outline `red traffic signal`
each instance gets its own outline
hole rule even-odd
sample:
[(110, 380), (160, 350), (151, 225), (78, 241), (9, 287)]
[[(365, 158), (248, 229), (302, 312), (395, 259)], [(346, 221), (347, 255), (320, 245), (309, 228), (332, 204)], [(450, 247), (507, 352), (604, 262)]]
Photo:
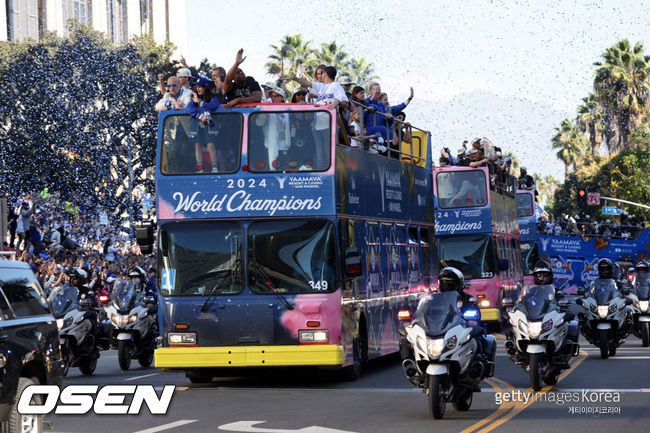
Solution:
[(585, 190), (579, 190), (578, 194), (580, 197), (584, 197), (586, 194)]

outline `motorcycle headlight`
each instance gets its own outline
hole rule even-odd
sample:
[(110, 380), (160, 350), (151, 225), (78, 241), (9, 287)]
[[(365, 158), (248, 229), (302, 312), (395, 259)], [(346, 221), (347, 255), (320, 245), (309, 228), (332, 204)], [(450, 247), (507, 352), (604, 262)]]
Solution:
[(62, 319), (56, 319), (57, 326), (60, 331), (63, 328), (64, 320)]
[(599, 305), (597, 308), (597, 312), (598, 316), (602, 319), (606, 318), (608, 314), (609, 308), (607, 305)]
[(617, 304), (611, 304), (609, 307), (609, 313), (613, 313), (617, 311), (618, 307)]
[(111, 317), (111, 322), (118, 328), (120, 328), (125, 327), (129, 320), (129, 316), (125, 315), (121, 315), (115, 314)]
[(542, 325), (541, 322), (537, 321), (538, 322), (529, 322), (528, 326), (529, 332), (529, 336), (532, 338), (537, 338), (541, 332)]
[(642, 313), (643, 312), (647, 312), (649, 305), (649, 301), (645, 300), (641, 300), (643, 301), (639, 301), (639, 307)]
[(549, 321), (544, 322), (542, 326), (542, 330), (543, 332), (547, 332), (551, 330), (553, 326), (553, 322), (552, 319), (547, 320)]
[(456, 336), (452, 336), (451, 338), (447, 340), (445, 344), (446, 348), (450, 350), (454, 348), (457, 344), (457, 340)]
[(128, 323), (133, 323), (133, 322), (137, 321), (138, 317), (135, 313), (134, 315), (129, 316), (128, 321)]
[(519, 320), (518, 325), (519, 330), (524, 333), (528, 333), (528, 326), (523, 320)]
[(433, 358), (438, 358), (440, 355), (444, 347), (444, 342), (442, 338), (440, 339), (429, 339), (427, 340), (427, 344), (428, 354)]

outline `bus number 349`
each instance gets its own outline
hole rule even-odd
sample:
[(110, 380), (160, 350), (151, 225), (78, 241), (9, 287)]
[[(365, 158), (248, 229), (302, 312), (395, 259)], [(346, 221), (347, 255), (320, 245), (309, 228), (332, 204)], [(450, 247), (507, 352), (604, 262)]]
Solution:
[(328, 283), (325, 279), (321, 281), (309, 281), (309, 285), (311, 286), (312, 290), (321, 291), (326, 291), (328, 288)]
[(243, 188), (247, 187), (249, 188), (262, 187), (266, 187), (266, 179), (262, 179), (257, 182), (256, 183), (256, 179), (238, 179), (227, 179), (227, 188), (232, 189), (236, 187), (239, 188)]

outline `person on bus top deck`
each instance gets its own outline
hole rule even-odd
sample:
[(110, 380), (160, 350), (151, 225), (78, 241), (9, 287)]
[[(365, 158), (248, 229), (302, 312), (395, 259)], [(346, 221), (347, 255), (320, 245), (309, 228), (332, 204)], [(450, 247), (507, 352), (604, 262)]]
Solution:
[(166, 87), (167, 91), (155, 106), (155, 109), (159, 112), (167, 110), (177, 110), (185, 108), (189, 103), (191, 99), (192, 91), (181, 87), (179, 78), (174, 76), (168, 78)]
[(535, 189), (535, 182), (532, 176), (528, 175), (526, 167), (521, 167), (520, 171), (520, 175), (518, 179), (519, 188), (522, 189)]
[(223, 91), (227, 98), (227, 102), (225, 108), (228, 109), (236, 105), (251, 103), (258, 103), (262, 101), (263, 94), (258, 82), (252, 77), (248, 76), (238, 67), (244, 62), (246, 58), (243, 54), (243, 49), (239, 49), (237, 53), (235, 61), (233, 65), (226, 75), (223, 87)]
[(203, 159), (203, 147), (207, 146), (212, 165), (212, 172), (218, 172), (217, 155), (215, 144), (215, 138), (219, 131), (218, 126), (214, 119), (210, 116), (210, 112), (215, 111), (222, 102), (223, 98), (223, 94), (215, 95), (210, 85), (212, 81), (204, 76), (200, 76), (195, 85), (196, 90), (192, 95), (192, 97), (187, 107), (188, 112), (192, 118), (197, 119), (192, 123), (190, 135), (194, 142), (196, 161), (196, 171), (202, 173), (204, 168)]

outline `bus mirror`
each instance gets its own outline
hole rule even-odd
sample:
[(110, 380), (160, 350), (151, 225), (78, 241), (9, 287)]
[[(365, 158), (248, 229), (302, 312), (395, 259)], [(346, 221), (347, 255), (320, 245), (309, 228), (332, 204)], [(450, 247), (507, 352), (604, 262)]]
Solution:
[(509, 268), (509, 263), (508, 259), (504, 258), (499, 258), (498, 261), (498, 270), (501, 271), (507, 271)]
[(346, 249), (345, 256), (345, 272), (347, 276), (352, 277), (357, 277), (362, 275), (362, 271), (361, 260), (358, 249), (354, 247), (350, 247)]
[(136, 227), (136, 239), (142, 253), (143, 254), (150, 254), (153, 250), (153, 225), (150, 221), (144, 224)]

